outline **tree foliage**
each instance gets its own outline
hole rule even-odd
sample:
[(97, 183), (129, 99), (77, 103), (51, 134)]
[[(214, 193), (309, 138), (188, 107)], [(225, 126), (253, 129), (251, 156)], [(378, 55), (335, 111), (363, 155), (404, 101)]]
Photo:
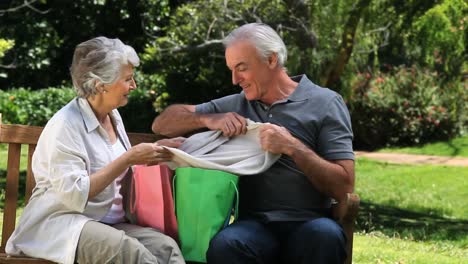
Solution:
[[(70, 84), (68, 70), (75, 46), (82, 41), (101, 35), (118, 38), (134, 47), (142, 59), (142, 65), (135, 74), (141, 91), (137, 96), (145, 99), (144, 108), (153, 106), (159, 112), (169, 103), (197, 103), (239, 91), (231, 82), (231, 74), (225, 64), (222, 40), (231, 30), (243, 24), (253, 22), (263, 22), (273, 27), (284, 40), (288, 50), (287, 68), (290, 75), (305, 73), (315, 82), (340, 92), (350, 104), (356, 99), (352, 84), (359, 72), (374, 76), (381, 75), (389, 80), (397, 80), (401, 72), (388, 70), (402, 65), (403, 69), (415, 67), (423, 72), (437, 72), (437, 90), (441, 90), (455, 98), (463, 89), (459, 88), (468, 68), (466, 51), (467, 25), (467, 4), (465, 0), (209, 0), (31, 0), (9, 0), (0, 3), (0, 39), (8, 39), (14, 42), (0, 42), (0, 74), (0, 89), (27, 87), (34, 89)], [(363, 109), (369, 113), (376, 113), (370, 100)], [(129, 106), (128, 114), (138, 113), (139, 105)], [(400, 92), (389, 88), (381, 91), (392, 91), (397, 98)], [(154, 115), (153, 108), (144, 115)]]
[(4, 57), (6, 52), (12, 48), (14, 47), (14, 40), (12, 40), (4, 39), (0, 38), (0, 78), (5, 78), (7, 77), (6, 73), (3, 72), (2, 69), (6, 69), (10, 67), (9, 65), (2, 64), (2, 57)]
[[(284, 40), (289, 51), (286, 67), (292, 75), (305, 73), (318, 82), (325, 76), (323, 83), (334, 87), (347, 62), (347, 58), (335, 64), (340, 59), (337, 55), (343, 45), (347, 45), (351, 42), (342, 43), (350, 31), (355, 30), (359, 22), (362, 11), (369, 4), (368, 0), (360, 1), (360, 5), (353, 5), (353, 1), (348, 0), (334, 1), (278, 1), (256, 0), (234, 1), (215, 0), (211, 1), (193, 1), (179, 6), (173, 12), (169, 23), (165, 29), (166, 35), (157, 39), (146, 47), (143, 57), (145, 65), (144, 71), (161, 73), (166, 77), (167, 87), (172, 99), (181, 102), (199, 102), (235, 91), (230, 82), (230, 74), (225, 65), (221, 41), (231, 30), (240, 25), (252, 22), (263, 22), (277, 30)], [(348, 28), (341, 26), (348, 21), (354, 21)], [(327, 82), (327, 75), (330, 71), (333, 82)], [(348, 59), (352, 52), (352, 48), (344, 53)]]
[(468, 57), (465, 51), (467, 39), (467, 33), (468, 19), (466, 16), (468, 9), (468, 5), (466, 1), (462, 0), (447, 0), (435, 6), (427, 11), (423, 15), (413, 22), (413, 30), (409, 36), (407, 46), (417, 46), (410, 55), (416, 60), (429, 67), (438, 69), (448, 75), (461, 72), (463, 63), (467, 61)]
[(35, 1), (32, 8), (15, 8), (25, 3), (21, 0), (12, 0), (8, 7), (12, 11), (0, 13), (0, 37), (15, 40), (15, 48), (6, 54), (4, 60), (11, 62), (14, 68), (7, 71), (8, 79), (0, 81), (0, 87), (24, 87), (41, 88), (60, 84), (69, 80), (68, 71), (74, 49), (77, 44), (90, 38), (102, 35), (109, 37), (117, 37), (130, 44), (140, 53), (145, 44), (159, 35), (161, 26), (165, 24), (170, 14), (169, 1), (163, 0), (127, 0), (123, 1), (111, 0), (97, 0), (93, 1), (83, 0), (51, 0)]

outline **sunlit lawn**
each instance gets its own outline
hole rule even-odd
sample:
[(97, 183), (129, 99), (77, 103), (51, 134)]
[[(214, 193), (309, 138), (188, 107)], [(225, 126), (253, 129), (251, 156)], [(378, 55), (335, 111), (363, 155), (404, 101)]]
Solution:
[(449, 243), (437, 243), (433, 242), (419, 241), (397, 238), (391, 238), (377, 232), (378, 233), (365, 234), (359, 233), (355, 234), (353, 252), (353, 263), (362, 264), (366, 263), (391, 264), (425, 264), (430, 263), (441, 264), (458, 263), (463, 264), (467, 263), (468, 257), (468, 249), (454, 246)]
[(358, 232), (355, 236), (353, 263), (468, 263), (468, 198), (468, 167), (451, 167), (436, 165), (397, 165), (363, 159), (358, 159), (356, 166), (356, 191), (361, 197), (361, 205), (357, 223)]
[(468, 135), (466, 135), (461, 137), (455, 138), (449, 141), (432, 143), (426, 144), (421, 146), (401, 148), (388, 148), (380, 149), (379, 152), (395, 152), (413, 154), (436, 155), (455, 157), (468, 157)]

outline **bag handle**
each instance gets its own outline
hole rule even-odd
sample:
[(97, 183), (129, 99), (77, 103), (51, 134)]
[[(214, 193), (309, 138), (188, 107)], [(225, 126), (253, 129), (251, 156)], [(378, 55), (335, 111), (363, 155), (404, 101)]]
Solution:
[(130, 211), (133, 215), (135, 213), (136, 209), (136, 203), (137, 199), (136, 195), (139, 193), (134, 189), (136, 188), (135, 183), (135, 176), (134, 178), (136, 168), (133, 168), (131, 177), (130, 196)]
[[(235, 201), (234, 199), (235, 205), (232, 206), (230, 212), (231, 212), (234, 206), (234, 220), (237, 220), (238, 216), (239, 197), (239, 194), (238, 189), (235, 183), (231, 180), (230, 182), (234, 188), (236, 196), (235, 197)], [(227, 227), (228, 226), (230, 221), (231, 213), (229, 213), (224, 223), (223, 228)]]
[(237, 187), (235, 183), (232, 180), (230, 181), (234, 188), (236, 195), (235, 202), (235, 206), (234, 210), (235, 209), (234, 216), (235, 218), (233, 219), (237, 220), (238, 216), (239, 200), (240, 196), (239, 198), (239, 192)]
[(172, 194), (173, 198), (174, 210), (175, 215), (177, 216), (176, 203), (175, 185), (175, 182), (177, 174), (174, 173), (172, 181)]

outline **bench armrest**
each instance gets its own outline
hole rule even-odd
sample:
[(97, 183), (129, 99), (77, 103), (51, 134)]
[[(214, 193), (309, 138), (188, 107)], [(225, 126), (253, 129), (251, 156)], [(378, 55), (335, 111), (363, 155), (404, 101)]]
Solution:
[(352, 262), (353, 235), (354, 231), (354, 223), (357, 216), (358, 211), (359, 207), (360, 199), (358, 195), (354, 193), (347, 193), (345, 200), (332, 204), (332, 215), (335, 220), (342, 226), (347, 238), (346, 249), (347, 255), (347, 259), (345, 260), (345, 264), (351, 264)]
[(359, 207), (360, 201), (359, 195), (358, 195), (354, 193), (347, 193), (346, 199), (343, 201), (336, 203), (335, 202), (332, 206), (332, 215), (335, 220), (339, 223), (342, 224), (352, 222), (356, 219)]

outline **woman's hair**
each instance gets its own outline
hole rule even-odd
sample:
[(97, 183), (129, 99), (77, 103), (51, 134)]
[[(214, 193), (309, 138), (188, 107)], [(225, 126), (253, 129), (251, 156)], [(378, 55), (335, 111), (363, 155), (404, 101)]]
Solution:
[(224, 38), (223, 43), (226, 48), (238, 41), (242, 41), (246, 40), (253, 44), (256, 48), (260, 56), (263, 60), (267, 61), (270, 56), (274, 53), (276, 53), (278, 57), (278, 62), (279, 66), (284, 68), (284, 64), (287, 58), (287, 50), (285, 45), (283, 41), (277, 33), (269, 26), (265, 24), (261, 23), (250, 23), (239, 27), (232, 31), (228, 36)]
[(118, 39), (111, 39), (104, 37), (97, 37), (79, 44), (75, 49), (72, 63), (70, 70), (73, 85), (79, 97), (86, 98), (99, 93), (97, 87), (103, 84), (113, 84), (119, 77), (122, 66), (130, 64), (133, 66), (139, 66), (139, 58), (134, 49), (130, 46), (124, 44)]

